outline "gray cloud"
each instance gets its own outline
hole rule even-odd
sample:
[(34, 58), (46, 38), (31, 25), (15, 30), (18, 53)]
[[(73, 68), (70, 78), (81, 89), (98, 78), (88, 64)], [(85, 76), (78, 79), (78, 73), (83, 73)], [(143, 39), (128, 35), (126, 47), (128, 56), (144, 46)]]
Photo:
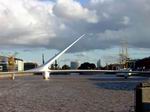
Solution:
[[(137, 48), (150, 48), (149, 44), (150, 40), (150, 22), (149, 24), (150, 16), (150, 0), (92, 0), (83, 5), (79, 1), (71, 0), (59, 0), (55, 1), (43, 0), (4, 0), (0, 0), (0, 46), (7, 47), (9, 46), (14, 47), (22, 46), (20, 47), (42, 47), (54, 49), (62, 49), (79, 36), (85, 32), (88, 35), (76, 45), (78, 46), (72, 48), (69, 52), (74, 52), (86, 50), (99, 49), (108, 49), (120, 45), (121, 40), (126, 38), (128, 42), (130, 47)], [(91, 33), (94, 35), (89, 35)]]

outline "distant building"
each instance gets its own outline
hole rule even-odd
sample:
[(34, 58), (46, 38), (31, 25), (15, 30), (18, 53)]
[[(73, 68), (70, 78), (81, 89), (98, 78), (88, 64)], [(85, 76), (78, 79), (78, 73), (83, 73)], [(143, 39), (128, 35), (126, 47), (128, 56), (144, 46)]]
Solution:
[[(10, 65), (9, 61), (10, 57), (2, 56), (0, 56), (0, 70), (1, 72), (5, 72), (9, 71)], [(12, 70), (19, 71), (23, 71), (24, 69), (24, 63), (22, 59), (17, 58), (13, 58), (14, 62), (13, 68), (15, 68)]]
[(100, 68), (101, 66), (101, 62), (100, 58), (97, 62), (97, 68)]
[(24, 71), (24, 61), (21, 59), (15, 58), (15, 62), (17, 66), (16, 65), (16, 70), (19, 71)]
[(70, 65), (71, 67), (71, 69), (78, 69), (79, 65), (79, 62), (77, 61), (72, 61)]
[(29, 70), (37, 67), (39, 65), (37, 63), (29, 62), (25, 62), (24, 65), (24, 70)]
[(2, 56), (0, 56), (0, 71), (3, 72), (7, 72), (8, 70), (8, 57)]

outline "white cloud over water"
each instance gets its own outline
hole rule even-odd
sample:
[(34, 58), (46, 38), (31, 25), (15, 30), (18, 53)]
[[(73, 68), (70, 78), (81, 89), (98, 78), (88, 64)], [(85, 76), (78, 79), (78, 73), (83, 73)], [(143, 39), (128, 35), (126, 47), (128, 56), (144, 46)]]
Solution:
[[(148, 0), (91, 0), (86, 3), (80, 3), (79, 0), (56, 0), (58, 1), (48, 0), (0, 0), (0, 46), (5, 47), (30, 47), (28, 48), (37, 47), (42, 47), (54, 49), (62, 49), (77, 37), (84, 33), (88, 34), (86, 38), (80, 41), (77, 46), (72, 49), (71, 52), (87, 50), (100, 49), (107, 49), (115, 47), (119, 45), (121, 40), (125, 38), (128, 40), (129, 46), (134, 48), (150, 48), (149, 44), (150, 40), (150, 1)], [(91, 33), (94, 35), (89, 35)]]

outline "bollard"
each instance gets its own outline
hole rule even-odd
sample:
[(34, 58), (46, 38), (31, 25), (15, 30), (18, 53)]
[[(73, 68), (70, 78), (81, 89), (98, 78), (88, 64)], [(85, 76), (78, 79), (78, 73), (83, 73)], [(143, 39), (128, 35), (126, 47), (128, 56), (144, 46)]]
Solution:
[(136, 106), (135, 110), (136, 108), (136, 112), (150, 112), (150, 82), (145, 82), (147, 83), (141, 83), (137, 86), (135, 91), (136, 93), (135, 94)]
[(13, 80), (15, 80), (15, 75), (16, 74), (12, 73), (11, 78)]

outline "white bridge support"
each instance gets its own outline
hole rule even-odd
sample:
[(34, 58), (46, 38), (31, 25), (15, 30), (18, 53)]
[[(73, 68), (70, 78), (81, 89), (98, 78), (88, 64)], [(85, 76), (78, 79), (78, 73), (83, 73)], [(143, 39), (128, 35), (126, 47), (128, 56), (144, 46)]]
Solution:
[(43, 77), (45, 80), (49, 80), (50, 76), (50, 72), (46, 71), (42, 73)]

